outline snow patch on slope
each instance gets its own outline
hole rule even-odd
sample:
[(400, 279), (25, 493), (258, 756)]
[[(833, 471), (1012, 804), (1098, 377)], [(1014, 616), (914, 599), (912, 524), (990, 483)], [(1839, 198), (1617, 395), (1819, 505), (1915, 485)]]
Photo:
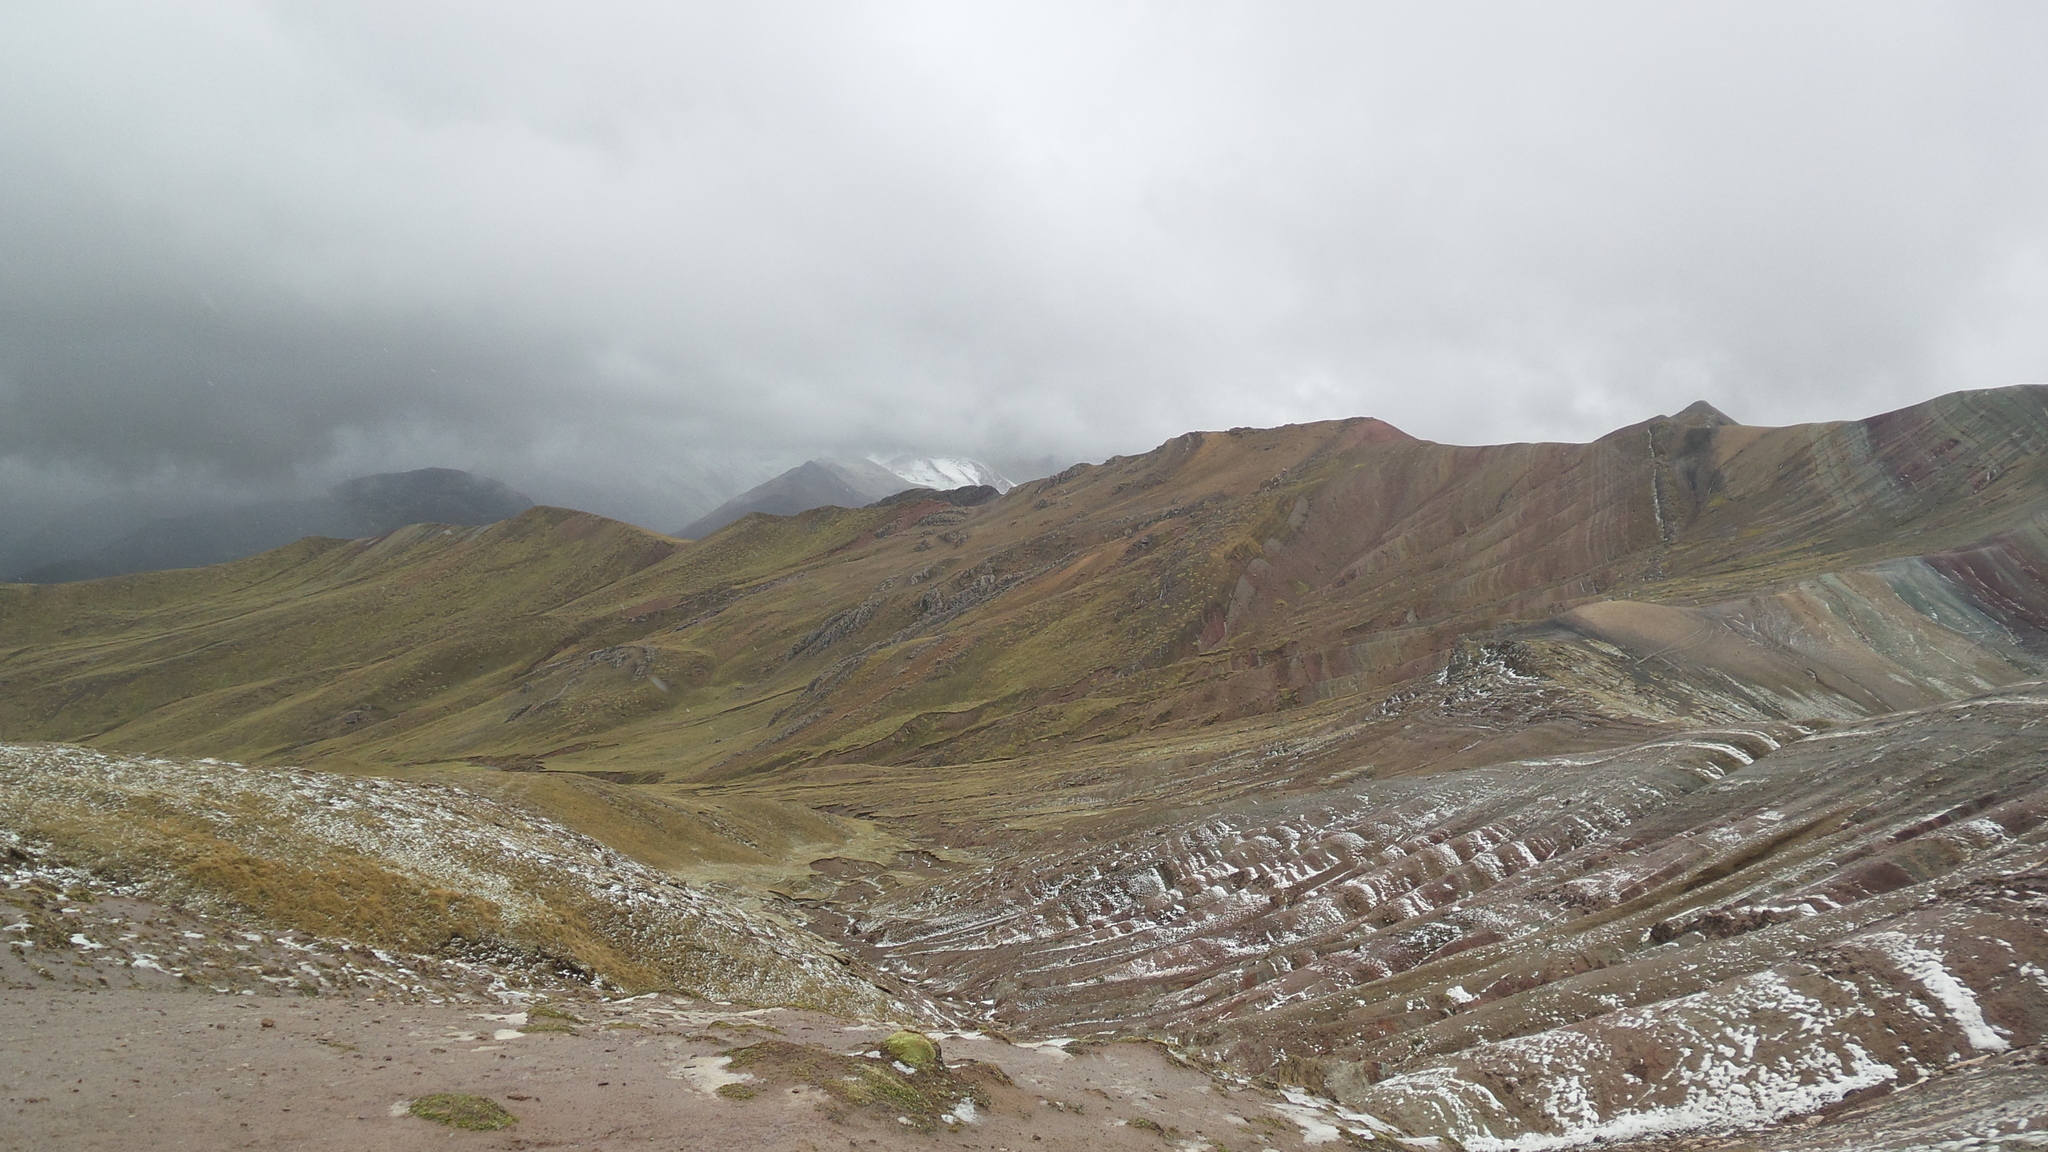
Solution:
[[(1718, 988), (1569, 1027), (1507, 1040), (1480, 1054), (1477, 1062), (1455, 1059), (1382, 1080), (1358, 1102), (1374, 1112), (1396, 1111), (1412, 1130), (1447, 1131), (1473, 1152), (1522, 1152), (1763, 1124), (1831, 1105), (1854, 1092), (1897, 1080), (1899, 1070), (1875, 1058), (1844, 1031), (1845, 1020), (1868, 1012), (1850, 984), (1828, 981), (1795, 988), (1780, 971), (1768, 970)], [(1612, 1081), (1630, 1043), (1678, 1054), (1677, 1066), (1654, 1082)], [(1518, 1080), (1531, 1086), (1514, 1105), (1502, 1100), (1482, 1081)]]
[(891, 458), (867, 457), (870, 461), (902, 477), (909, 485), (943, 490), (982, 485), (993, 487), (1006, 494), (1015, 484), (984, 463), (966, 458), (899, 455)]
[(1987, 1023), (1975, 993), (1948, 969), (1938, 953), (1916, 945), (1904, 934), (1884, 931), (1865, 938), (1885, 953), (1903, 972), (1919, 983), (1954, 1019), (1971, 1045), (1980, 1051), (1997, 1052), (2009, 1050), (2011, 1044)]

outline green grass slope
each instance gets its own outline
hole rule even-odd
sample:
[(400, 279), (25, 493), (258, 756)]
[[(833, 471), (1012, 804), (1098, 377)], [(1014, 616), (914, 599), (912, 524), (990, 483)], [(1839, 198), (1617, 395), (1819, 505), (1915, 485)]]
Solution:
[[(1789, 589), (1807, 585), (1838, 621), (1889, 619), (1888, 665), (1867, 675), (1902, 675), (1922, 702), (2025, 674), (2039, 663), (2038, 520), (2048, 508), (2048, 390), (2019, 388), (1950, 396), (1868, 421), (1777, 429), (1739, 427), (1703, 405), (1580, 445), (1440, 446), (1368, 419), (1185, 435), (1143, 455), (1074, 468), (971, 510), (930, 502), (747, 518), (700, 542), (683, 542), (590, 515), (543, 507), (479, 530), (417, 525), (374, 541), (309, 541), (231, 565), (70, 585), (0, 588), (0, 737), (380, 769), (440, 763), (624, 773), (615, 779), (739, 783), (842, 763), (906, 766), (992, 762), (1133, 738), (1258, 725), (1322, 701), (1377, 696), (1440, 670), (1459, 639), (1531, 635), (1559, 668), (1652, 656), (1670, 665), (1689, 628), (1781, 627), (1780, 650), (1802, 651)], [(2005, 637), (1995, 660), (1970, 662), (1939, 636), (1961, 604)], [(1886, 702), (1836, 685), (1826, 708), (1868, 711)], [(1799, 698), (1775, 689), (1744, 706), (1798, 710)], [(1619, 612), (1616, 603), (1666, 605), (1679, 616)], [(1938, 653), (1938, 667), (1917, 669), (1908, 649)], [(1712, 608), (1761, 595), (1777, 608)], [(1913, 573), (1869, 574), (1911, 560)]]

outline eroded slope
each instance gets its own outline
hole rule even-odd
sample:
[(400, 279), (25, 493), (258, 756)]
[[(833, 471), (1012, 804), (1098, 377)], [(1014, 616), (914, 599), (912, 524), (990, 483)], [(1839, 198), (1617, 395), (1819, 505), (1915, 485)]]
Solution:
[(1449, 1134), (1470, 1148), (1542, 1146), (1760, 1124), (1915, 1083), (1962, 1061), (2039, 1042), (2048, 1009), (2048, 695), (2035, 688), (1819, 731), (1792, 725), (1707, 730), (1618, 751), (1352, 784), (1290, 799), (1158, 813), (1154, 827), (1101, 842), (1042, 843), (990, 869), (865, 902), (854, 924), (877, 956), (909, 977), (1023, 1028), (1153, 1032), (1226, 1064), (1310, 1084), (1408, 1132)]

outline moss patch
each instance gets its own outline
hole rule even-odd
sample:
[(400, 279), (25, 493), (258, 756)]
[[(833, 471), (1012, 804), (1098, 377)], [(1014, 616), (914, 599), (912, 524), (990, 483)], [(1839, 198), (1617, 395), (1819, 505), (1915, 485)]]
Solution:
[(978, 1109), (989, 1106), (988, 1088), (1011, 1083), (999, 1068), (970, 1060), (953, 1069), (935, 1061), (934, 1066), (905, 1076), (888, 1060), (844, 1055), (821, 1047), (778, 1041), (766, 1041), (727, 1052), (732, 1070), (746, 1069), (762, 1085), (805, 1085), (822, 1090), (842, 1111), (867, 1110), (884, 1119), (902, 1118), (919, 1131), (931, 1131), (949, 1123), (961, 1101), (970, 1099)]
[(409, 1114), (456, 1128), (479, 1131), (499, 1130), (517, 1123), (517, 1119), (496, 1102), (484, 1097), (469, 1094), (441, 1093), (416, 1098), (408, 1107)]
[(883, 1055), (913, 1068), (923, 1071), (939, 1066), (941, 1061), (938, 1044), (919, 1032), (900, 1030), (885, 1038), (879, 1046)]

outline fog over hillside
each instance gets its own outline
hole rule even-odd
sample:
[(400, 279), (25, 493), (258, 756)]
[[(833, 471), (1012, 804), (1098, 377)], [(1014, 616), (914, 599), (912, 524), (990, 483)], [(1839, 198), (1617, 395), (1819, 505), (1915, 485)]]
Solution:
[(7, 1147), (540, 1148), (900, 1148), (1061, 1152), (2048, 1151), (2048, 26), (2042, 3), (1216, 0), (735, 2), (47, 1), (0, 5), (0, 1025)]
[(277, 548), (308, 536), (351, 538), (380, 535), (414, 523), (477, 526), (508, 518), (533, 505), (531, 499), (497, 481), (450, 469), (430, 468), (350, 479), (317, 497), (266, 501), (144, 520), (104, 544), (92, 543), (123, 520), (119, 506), (97, 516), (89, 509), (71, 520), (52, 523), (15, 543), (15, 555), (26, 560), (11, 572), (0, 568), (0, 578), (36, 583), (57, 583), (147, 571), (217, 564)]
[(2048, 378), (2048, 98), (2035, 54), (2048, 14), (2025, 5), (1392, 7), (888, 3), (847, 7), (621, 3), (590, 11), (527, 3), (309, 6), (226, 0), (194, 7), (11, 5), (0, 32), (0, 514), (19, 535), (93, 501), (145, 499), (162, 511), (314, 495), (348, 477), (437, 466), (497, 477), (540, 500), (670, 527), (812, 457), (969, 456), (1019, 480), (1206, 430), (1370, 414), (1425, 438), (1463, 443), (1586, 438), (1702, 397), (1754, 424), (1857, 417), (1950, 391)]

